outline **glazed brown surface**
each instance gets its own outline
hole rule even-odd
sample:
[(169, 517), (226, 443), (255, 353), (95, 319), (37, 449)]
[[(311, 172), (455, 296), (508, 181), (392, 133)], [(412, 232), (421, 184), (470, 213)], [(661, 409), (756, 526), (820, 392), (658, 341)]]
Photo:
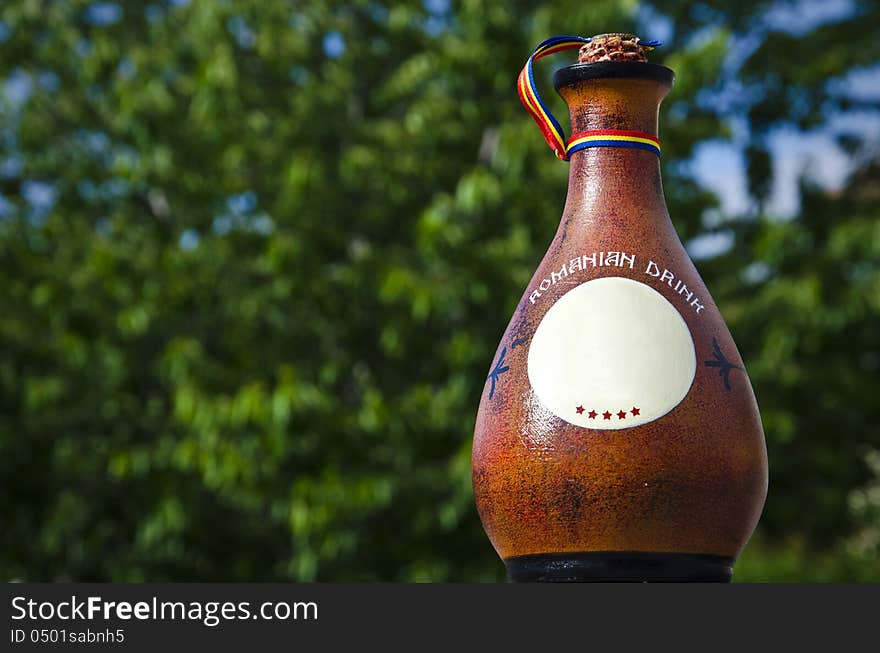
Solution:
[[(495, 368), (503, 349), (507, 371), (496, 376), (494, 393), (490, 400), (491, 381), (487, 380), (477, 417), (473, 449), (473, 481), (477, 506), (487, 535), (502, 558), (538, 553), (620, 551), (696, 553), (735, 557), (742, 551), (760, 516), (767, 490), (766, 450), (758, 409), (744, 365), (722, 317), (673, 229), (663, 197), (658, 157), (649, 151), (629, 148), (595, 147), (576, 152), (571, 158), (568, 196), (558, 231), (518, 305), (500, 343), (490, 369)], [(651, 286), (679, 310), (693, 337), (697, 361), (694, 381), (686, 397), (666, 415), (644, 425), (616, 430), (601, 430), (572, 425), (541, 405), (529, 382), (527, 363), (530, 341), (544, 315), (565, 292), (586, 281), (607, 276), (627, 277)], [(638, 79), (594, 79), (560, 89), (571, 111), (572, 130), (627, 129), (657, 134), (658, 107), (668, 90), (656, 81)], [(533, 304), (530, 297), (541, 281), (572, 259), (596, 252), (624, 252), (637, 255), (635, 267), (586, 267), (551, 285)], [(647, 260), (671, 271), (695, 293), (705, 307), (698, 314), (668, 283), (644, 274)], [(716, 359), (713, 338), (728, 361), (742, 369), (729, 369), (729, 390), (717, 368), (705, 364)]]

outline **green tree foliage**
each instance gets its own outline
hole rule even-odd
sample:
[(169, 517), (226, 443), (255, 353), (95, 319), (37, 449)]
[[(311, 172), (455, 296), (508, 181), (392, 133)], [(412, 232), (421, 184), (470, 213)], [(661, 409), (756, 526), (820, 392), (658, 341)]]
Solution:
[[(740, 565), (743, 578), (880, 578), (880, 537), (877, 313), (880, 295), (877, 173), (859, 140), (851, 145), (862, 170), (839, 196), (805, 189), (801, 216), (784, 222), (762, 214), (707, 226), (702, 218), (717, 203), (684, 165), (701, 142), (726, 134), (732, 117), (746, 118), (754, 138), (748, 151), (755, 198), (767, 192), (768, 159), (760, 137), (782, 121), (821, 127), (828, 111), (849, 109), (828, 82), (877, 59), (877, 9), (792, 34), (765, 26), (770, 3), (667, 2), (651, 10), (629, 1), (535, 3), (322, 1), (63, 2), (10, 0), (0, 7), (0, 74), (7, 90), (0, 111), (0, 510), (0, 573), (4, 578), (100, 580), (499, 580), (503, 569), (480, 529), (470, 490), (470, 440), (478, 399), (496, 343), (559, 218), (568, 170), (551, 155), (515, 97), (514, 79), (531, 48), (547, 35), (645, 29), (646, 14), (671, 27), (672, 43), (653, 58), (676, 69), (679, 79), (662, 117), (665, 185), (671, 212), (684, 240), (717, 228), (736, 234), (731, 251), (700, 265), (750, 367), (764, 416), (771, 459), (771, 494), (759, 537)], [(735, 38), (758, 33), (758, 48), (737, 60)], [(722, 100), (731, 79), (744, 89), (733, 103)], [(550, 97), (549, 66), (542, 66), (544, 95)]]

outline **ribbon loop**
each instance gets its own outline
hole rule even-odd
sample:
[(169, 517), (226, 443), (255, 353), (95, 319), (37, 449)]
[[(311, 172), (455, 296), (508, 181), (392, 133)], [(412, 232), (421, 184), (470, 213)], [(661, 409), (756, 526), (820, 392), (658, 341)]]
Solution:
[(518, 94), (522, 103), (540, 129), (548, 145), (557, 157), (563, 160), (568, 160), (566, 149), (566, 140), (561, 126), (541, 99), (536, 86), (533, 73), (533, 63), (543, 57), (566, 50), (580, 48), (583, 44), (591, 42), (592, 38), (566, 35), (561, 35), (547, 38), (539, 44), (528, 59), (518, 78), (517, 86)]
[[(567, 35), (557, 35), (542, 41), (531, 54), (519, 75), (517, 82), (517, 91), (521, 102), (537, 125), (549, 147), (559, 159), (567, 161), (573, 153), (589, 147), (603, 146), (620, 147), (632, 147), (651, 151), (660, 156), (660, 144), (656, 136), (642, 132), (627, 130), (595, 130), (574, 134), (570, 139), (566, 139), (562, 127), (544, 103), (538, 92), (534, 77), (533, 66), (534, 62), (546, 56), (571, 49), (580, 49), (584, 44), (592, 42), (593, 38)], [(658, 41), (640, 41), (638, 42), (646, 51), (660, 45)]]

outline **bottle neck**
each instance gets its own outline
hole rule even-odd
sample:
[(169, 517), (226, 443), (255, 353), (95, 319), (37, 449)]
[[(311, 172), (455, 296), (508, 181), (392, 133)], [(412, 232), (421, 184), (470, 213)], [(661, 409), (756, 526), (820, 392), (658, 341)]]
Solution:
[[(623, 214), (640, 216), (644, 219), (669, 221), (661, 181), (659, 156), (651, 151), (629, 147), (595, 146), (571, 154), (569, 184), (565, 213), (567, 219), (578, 217), (596, 219)], [(643, 132), (653, 136), (658, 136), (658, 113), (660, 103), (668, 91), (667, 87), (655, 81), (646, 79), (594, 79), (560, 89), (560, 93), (568, 104), (573, 134), (598, 130), (622, 130)], [(622, 205), (636, 210), (618, 211)]]

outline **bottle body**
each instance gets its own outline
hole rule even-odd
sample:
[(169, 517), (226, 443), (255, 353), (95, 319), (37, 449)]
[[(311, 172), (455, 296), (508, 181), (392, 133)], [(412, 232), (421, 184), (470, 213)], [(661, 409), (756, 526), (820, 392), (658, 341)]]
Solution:
[[(514, 579), (535, 580), (683, 580), (725, 580), (758, 521), (767, 489), (766, 449), (757, 406), (743, 363), (723, 319), (672, 226), (663, 197), (657, 156), (634, 148), (592, 148), (572, 155), (568, 197), (559, 229), (514, 312), (493, 360), (478, 412), (473, 449), (473, 479), (476, 502), (486, 532)], [(655, 81), (639, 79), (594, 79), (559, 89), (570, 105), (574, 128), (656, 130), (657, 107), (668, 89)]]

